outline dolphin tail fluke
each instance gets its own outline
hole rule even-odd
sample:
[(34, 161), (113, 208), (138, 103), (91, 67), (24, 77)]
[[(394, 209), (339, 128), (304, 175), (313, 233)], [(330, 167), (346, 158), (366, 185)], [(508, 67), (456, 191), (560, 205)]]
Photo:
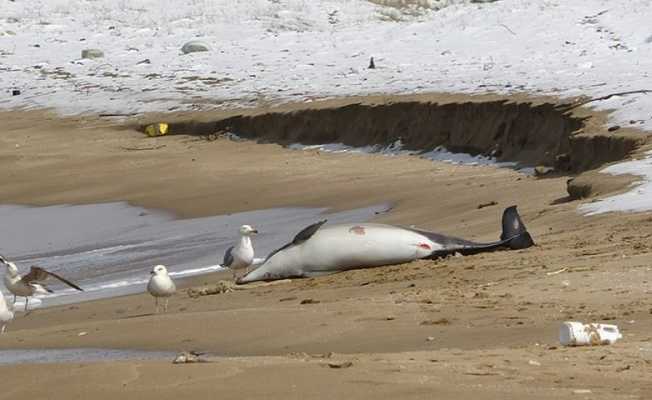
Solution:
[(500, 239), (513, 250), (522, 249), (530, 247), (534, 245), (534, 242), (531, 236), (528, 232), (518, 213), (516, 206), (510, 206), (504, 210), (502, 221), (502, 233)]

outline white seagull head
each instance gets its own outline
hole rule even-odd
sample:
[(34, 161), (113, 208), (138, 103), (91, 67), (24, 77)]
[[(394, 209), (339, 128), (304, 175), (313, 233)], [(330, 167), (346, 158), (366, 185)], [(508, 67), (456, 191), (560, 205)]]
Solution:
[(168, 275), (168, 273), (167, 268), (163, 265), (157, 265), (152, 269), (151, 274), (154, 275)]
[(251, 225), (242, 225), (239, 230), (240, 234), (243, 236), (252, 236), (258, 233), (258, 231), (250, 226)]
[(7, 271), (10, 276), (14, 277), (18, 275), (18, 269), (14, 263), (7, 260), (2, 256), (0, 256), (0, 262), (4, 264), (7, 268)]

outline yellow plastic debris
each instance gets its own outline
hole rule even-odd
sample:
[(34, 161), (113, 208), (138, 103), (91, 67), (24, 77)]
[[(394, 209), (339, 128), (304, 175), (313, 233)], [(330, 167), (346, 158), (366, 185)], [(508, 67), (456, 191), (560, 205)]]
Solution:
[(166, 123), (155, 123), (157, 124), (152, 124), (148, 125), (145, 129), (145, 133), (149, 136), (151, 137), (160, 136), (167, 134), (168, 130), (168, 124)]

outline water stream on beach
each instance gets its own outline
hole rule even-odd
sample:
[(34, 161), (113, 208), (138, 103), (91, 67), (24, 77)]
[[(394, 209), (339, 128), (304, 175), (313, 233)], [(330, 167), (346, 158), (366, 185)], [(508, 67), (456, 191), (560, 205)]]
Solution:
[[(261, 232), (254, 239), (256, 257), (262, 257), (286, 243), (302, 228), (320, 219), (326, 218), (332, 223), (365, 221), (388, 209), (387, 204), (328, 214), (324, 208), (278, 208), (191, 219), (178, 219), (168, 213), (119, 202), (87, 205), (68, 205), (41, 207), (32, 207), (12, 205), (0, 205), (0, 254), (17, 264), (21, 275), (27, 273), (31, 265), (37, 265), (79, 284), (86, 291), (78, 292), (53, 280), (48, 281), (48, 285), (54, 290), (54, 294), (30, 300), (30, 308), (58, 305), (141, 292), (145, 290), (151, 268), (158, 264), (165, 264), (174, 278), (219, 271), (224, 251), (237, 240), (239, 225), (251, 224)], [(18, 299), (17, 309), (23, 306)], [(8, 296), (5, 287), (0, 288)]]
[(74, 348), (70, 349), (22, 349), (0, 350), (0, 365), (32, 363), (60, 363), (83, 362), (87, 363), (96, 362), (101, 362), (135, 360), (172, 360), (175, 354), (171, 352), (155, 351), (129, 350), (113, 349), (90, 348)]

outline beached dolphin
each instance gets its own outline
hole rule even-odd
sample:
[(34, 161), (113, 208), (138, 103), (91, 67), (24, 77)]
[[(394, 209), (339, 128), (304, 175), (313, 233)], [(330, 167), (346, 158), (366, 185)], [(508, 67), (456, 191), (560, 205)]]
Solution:
[(457, 253), (467, 255), (503, 249), (522, 249), (535, 245), (521, 220), (514, 205), (504, 210), (502, 221), (502, 233), (499, 241), (491, 243), (479, 243), (426, 231), (389, 225), (367, 223), (324, 226), (326, 220), (311, 225), (299, 232), (291, 242), (270, 254), (259, 267), (238, 280), (240, 284), (258, 281), (266, 281), (296, 277), (313, 277), (347, 270), (405, 263), (419, 259), (433, 259)]

